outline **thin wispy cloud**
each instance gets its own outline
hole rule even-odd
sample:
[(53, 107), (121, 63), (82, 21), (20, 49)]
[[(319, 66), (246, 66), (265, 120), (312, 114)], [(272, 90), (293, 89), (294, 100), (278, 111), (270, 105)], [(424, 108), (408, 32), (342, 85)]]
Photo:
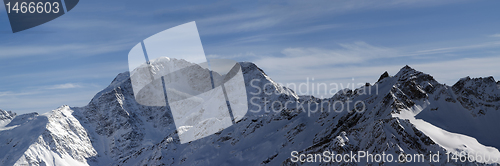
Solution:
[(228, 55), (224, 56), (215, 54), (206, 55), (207, 59), (236, 59), (242, 57), (257, 57), (257, 55), (255, 53), (251, 52), (247, 52), (245, 53), (241, 53), (232, 55)]
[(5, 92), (0, 92), (0, 97), (7, 97), (20, 96), (31, 95), (39, 93), (37, 92), (17, 92), (7, 91), (3, 91)]
[(320, 32), (322, 31), (333, 30), (333, 29), (343, 27), (343, 25), (339, 24), (324, 24), (322, 25), (315, 25), (310, 27), (306, 29), (302, 28), (298, 28), (286, 30), (282, 30), (281, 32), (277, 33), (266, 33), (262, 34), (262, 33), (250, 36), (247, 36), (235, 39), (229, 43), (226, 44), (226, 46), (237, 45), (242, 45), (252, 43), (257, 43), (270, 40), (270, 39), (279, 37), (290, 36), (309, 34)]
[[(383, 1), (361, 0), (343, 0), (321, 1), (312, 1), (290, 0), (282, 3), (278, 2), (273, 2), (263, 3), (257, 8), (253, 10), (246, 10), (235, 13), (230, 12), (216, 15), (199, 20), (200, 24), (205, 26), (206, 29), (201, 31), (206, 35), (217, 35), (231, 33), (237, 33), (253, 31), (259, 31), (263, 29), (274, 27), (285, 27), (289, 26), (294, 22), (310, 22), (310, 19), (324, 16), (335, 17), (347, 13), (362, 10), (375, 10), (397, 8), (410, 8), (436, 6), (463, 2), (468, 0), (446, 0), (442, 1), (426, 0), (413, 0), (407, 1), (393, 0)], [(320, 2), (324, 5), (319, 5), (313, 2)], [(314, 30), (314, 26), (305, 30)], [(329, 28), (327, 27), (315, 27), (318, 28)]]
[(31, 56), (47, 54), (52, 54), (69, 51), (74, 50), (78, 50), (86, 48), (86, 46), (70, 44), (71, 45), (51, 45), (41, 46), (37, 45), (29, 46), (4, 46), (0, 47), (1, 52), (0, 53), (0, 58), (14, 57), (27, 56)]
[(496, 34), (490, 35), (490, 37), (500, 37), (500, 33)]
[(494, 69), (498, 67), (498, 62), (500, 62), (500, 57), (496, 56), (491, 57), (484, 57), (476, 58), (472, 57), (470, 58), (452, 59), (444, 61), (437, 62), (423, 63), (416, 63), (411, 66), (419, 69), (423, 72), (429, 73), (435, 77), (435, 79), (442, 83), (445, 83), (449, 85), (452, 85), (461, 78), (468, 76), (476, 78), (479, 77), (484, 77), (493, 76), (497, 81), (500, 80), (500, 71)]
[(47, 89), (52, 89), (50, 90), (59, 89), (65, 89), (78, 88), (82, 88), (82, 86), (78, 84), (70, 83), (65, 83), (67, 84), (63, 84), (53, 85), (46, 88)]
[(497, 41), (493, 42), (489, 42), (477, 44), (466, 45), (453, 47), (449, 47), (433, 49), (417, 51), (415, 53), (411, 53), (408, 55), (416, 55), (435, 54), (440, 54), (452, 52), (455, 52), (463, 50), (480, 49), (487, 48), (491, 48), (500, 47), (500, 41)]
[(79, 106), (85, 106), (95, 94), (102, 89), (100, 86), (94, 84), (80, 83), (66, 83), (64, 84), (58, 84), (46, 86), (31, 87), (18, 90), (6, 91), (0, 92), (0, 106), (5, 110), (11, 110), (22, 113), (35, 112), (43, 113), (55, 109), (60, 106), (64, 105)]
[[(479, 44), (472, 44), (465, 46), (450, 47), (438, 49), (423, 49), (426, 51), (410, 51), (398, 48), (394, 48), (374, 46), (364, 42), (356, 42), (348, 44), (339, 44), (341, 49), (299, 48), (287, 48), (282, 50), (282, 56), (272, 57), (264, 56), (260, 56), (255, 60), (256, 64), (262, 68), (276, 81), (285, 85), (289, 83), (298, 84), (308, 82), (325, 83), (329, 85), (332, 83), (345, 86), (355, 84), (374, 83), (384, 71), (388, 71), (392, 75), (396, 74), (403, 66), (408, 65), (418, 70), (435, 76), (435, 79), (442, 83), (453, 84), (460, 78), (468, 76), (475, 77), (482, 77), (493, 76), (498, 80), (500, 76), (500, 71), (491, 69), (497, 68), (500, 57), (496, 56), (488, 56), (461, 58), (447, 58), (433, 59), (432, 61), (424, 60), (417, 60), (425, 53), (432, 57), (443, 52), (462, 51), (469, 51), (484, 48), (500, 48), (499, 44), (495, 42)], [(331, 94), (320, 93), (314, 92), (312, 95), (319, 97), (330, 97)], [(383, 63), (374, 63), (374, 61), (378, 61)]]
[(9, 94), (8, 96), (0, 96), (0, 104), (3, 110), (11, 110), (20, 113), (38, 112), (41, 113), (47, 112), (55, 109), (63, 105), (78, 106), (85, 106), (90, 100), (96, 92), (87, 89), (83, 90), (52, 93), (23, 94), (13, 96), (13, 94)]
[(108, 79), (103, 82), (109, 82), (117, 75), (128, 70), (126, 63), (120, 62), (97, 62), (99, 63), (90, 64), (82, 66), (77, 66), (73, 68), (64, 70), (37, 71), (27, 72), (21, 73), (11, 72), (7, 74), (1, 76), (2, 80), (17, 80), (21, 82), (38, 83), (57, 82), (63, 82), (69, 80), (90, 80), (94, 78)]
[(340, 49), (305, 48), (287, 48), (280, 52), (285, 56), (273, 57), (262, 57), (256, 60), (256, 63), (264, 67), (272, 70), (290, 68), (290, 64), (294, 64), (293, 67), (300, 71), (303, 68), (317, 68), (321, 66), (325, 66), (343, 64), (357, 64), (366, 62), (372, 59), (392, 57), (398, 55), (397, 51), (392, 49), (373, 46), (364, 42), (356, 42), (349, 44), (338, 44), (342, 48)]
[(25, 56), (39, 56), (46, 55), (61, 56), (61, 58), (67, 57), (68, 54), (73, 56), (77, 55), (82, 56), (90, 56), (95, 55), (104, 54), (117, 51), (122, 50), (129, 46), (131, 44), (119, 43), (106, 43), (102, 44), (65, 44), (61, 45), (57, 44), (51, 45), (26, 45), (22, 46), (18, 45), (14, 46), (0, 46), (0, 58), (17, 58)]

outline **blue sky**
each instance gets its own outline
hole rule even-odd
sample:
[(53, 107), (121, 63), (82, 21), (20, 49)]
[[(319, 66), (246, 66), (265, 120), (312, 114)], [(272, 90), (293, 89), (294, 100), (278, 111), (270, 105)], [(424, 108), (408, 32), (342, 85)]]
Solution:
[[(456, 0), (386, 0), (382, 1), (364, 0), (338, 0), (310, 1), (296, 0), (278, 1), (268, 0), (234, 1), (227, 0), (215, 1), (156, 1), (152, 0), (136, 1), (111, 1), (81, 0), (77, 6), (67, 14), (40, 26), (13, 34), (10, 27), (5, 8), (0, 8), (0, 108), (20, 113), (49, 111), (62, 105), (83, 106), (99, 91), (107, 86), (117, 74), (128, 70), (127, 56), (131, 48), (140, 41), (160, 31), (192, 21), (196, 21), (205, 53), (209, 58), (221, 58), (254, 62), (279, 83), (300, 83), (308, 80), (318, 83), (374, 83), (385, 70), (393, 75), (402, 67), (407, 64), (418, 70), (432, 74), (439, 82), (451, 85), (461, 78), (467, 76), (476, 77), (493, 76), (498, 80), (500, 73), (497, 66), (500, 61), (500, 1)], [(328, 94), (312, 94), (328, 98)]]

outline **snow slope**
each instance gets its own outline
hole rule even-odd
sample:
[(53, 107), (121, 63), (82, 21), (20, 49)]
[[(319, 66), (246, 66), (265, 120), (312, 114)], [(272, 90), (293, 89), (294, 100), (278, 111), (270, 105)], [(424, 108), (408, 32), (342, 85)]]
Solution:
[(72, 116), (73, 111), (67, 106), (62, 107), (42, 115), (35, 113), (21, 115), (15, 116), (12, 120), (6, 127), (12, 126), (0, 132), (0, 158), (0, 165), (86, 165), (87, 159), (97, 153), (92, 146), (90, 140), (87, 136), (86, 130), (80, 125), (79, 121)]

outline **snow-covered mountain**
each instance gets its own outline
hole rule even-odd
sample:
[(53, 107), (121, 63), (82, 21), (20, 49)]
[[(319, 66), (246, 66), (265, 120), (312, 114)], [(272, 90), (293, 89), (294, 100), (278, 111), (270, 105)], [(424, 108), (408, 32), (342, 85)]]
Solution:
[[(166, 108), (140, 105), (135, 100), (128, 72), (119, 74), (107, 88), (96, 94), (86, 107), (73, 107), (65, 106), (41, 115), (35, 113), (20, 115), (0, 109), (0, 165), (258, 165), (296, 165), (291, 156), (293, 151), (303, 154), (317, 154), (327, 150), (337, 153), (345, 153), (363, 151), (370, 153), (401, 154), (425, 154), (427, 164), (445, 164), (447, 152), (478, 153), (500, 158), (500, 133), (496, 119), (500, 119), (500, 81), (496, 82), (492, 77), (480, 78), (463, 78), (452, 86), (440, 84), (431, 76), (405, 66), (394, 77), (385, 72), (374, 85), (368, 84), (353, 90), (347, 89), (340, 91), (331, 98), (319, 99), (312, 96), (299, 96), (291, 90), (276, 83), (253, 63), (243, 62), (241, 64), (246, 86), (249, 111), (243, 118), (230, 127), (214, 134), (185, 144), (180, 144), (172, 116)], [(440, 163), (429, 163), (429, 154), (440, 153)], [(365, 165), (364, 160), (359, 163), (301, 163), (315, 165), (322, 164)], [(485, 164), (483, 163), (465, 163), (451, 161), (451, 164)], [(386, 165), (399, 164), (386, 162)], [(281, 108), (279, 103), (287, 105)], [(174, 58), (170, 63), (177, 63)]]

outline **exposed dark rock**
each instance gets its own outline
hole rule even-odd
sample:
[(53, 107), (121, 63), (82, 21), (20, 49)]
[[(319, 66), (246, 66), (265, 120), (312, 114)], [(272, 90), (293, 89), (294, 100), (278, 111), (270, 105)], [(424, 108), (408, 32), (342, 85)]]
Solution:
[(389, 77), (390, 77), (387, 71), (385, 71), (379, 78), (377, 82), (379, 82), (383, 79)]

